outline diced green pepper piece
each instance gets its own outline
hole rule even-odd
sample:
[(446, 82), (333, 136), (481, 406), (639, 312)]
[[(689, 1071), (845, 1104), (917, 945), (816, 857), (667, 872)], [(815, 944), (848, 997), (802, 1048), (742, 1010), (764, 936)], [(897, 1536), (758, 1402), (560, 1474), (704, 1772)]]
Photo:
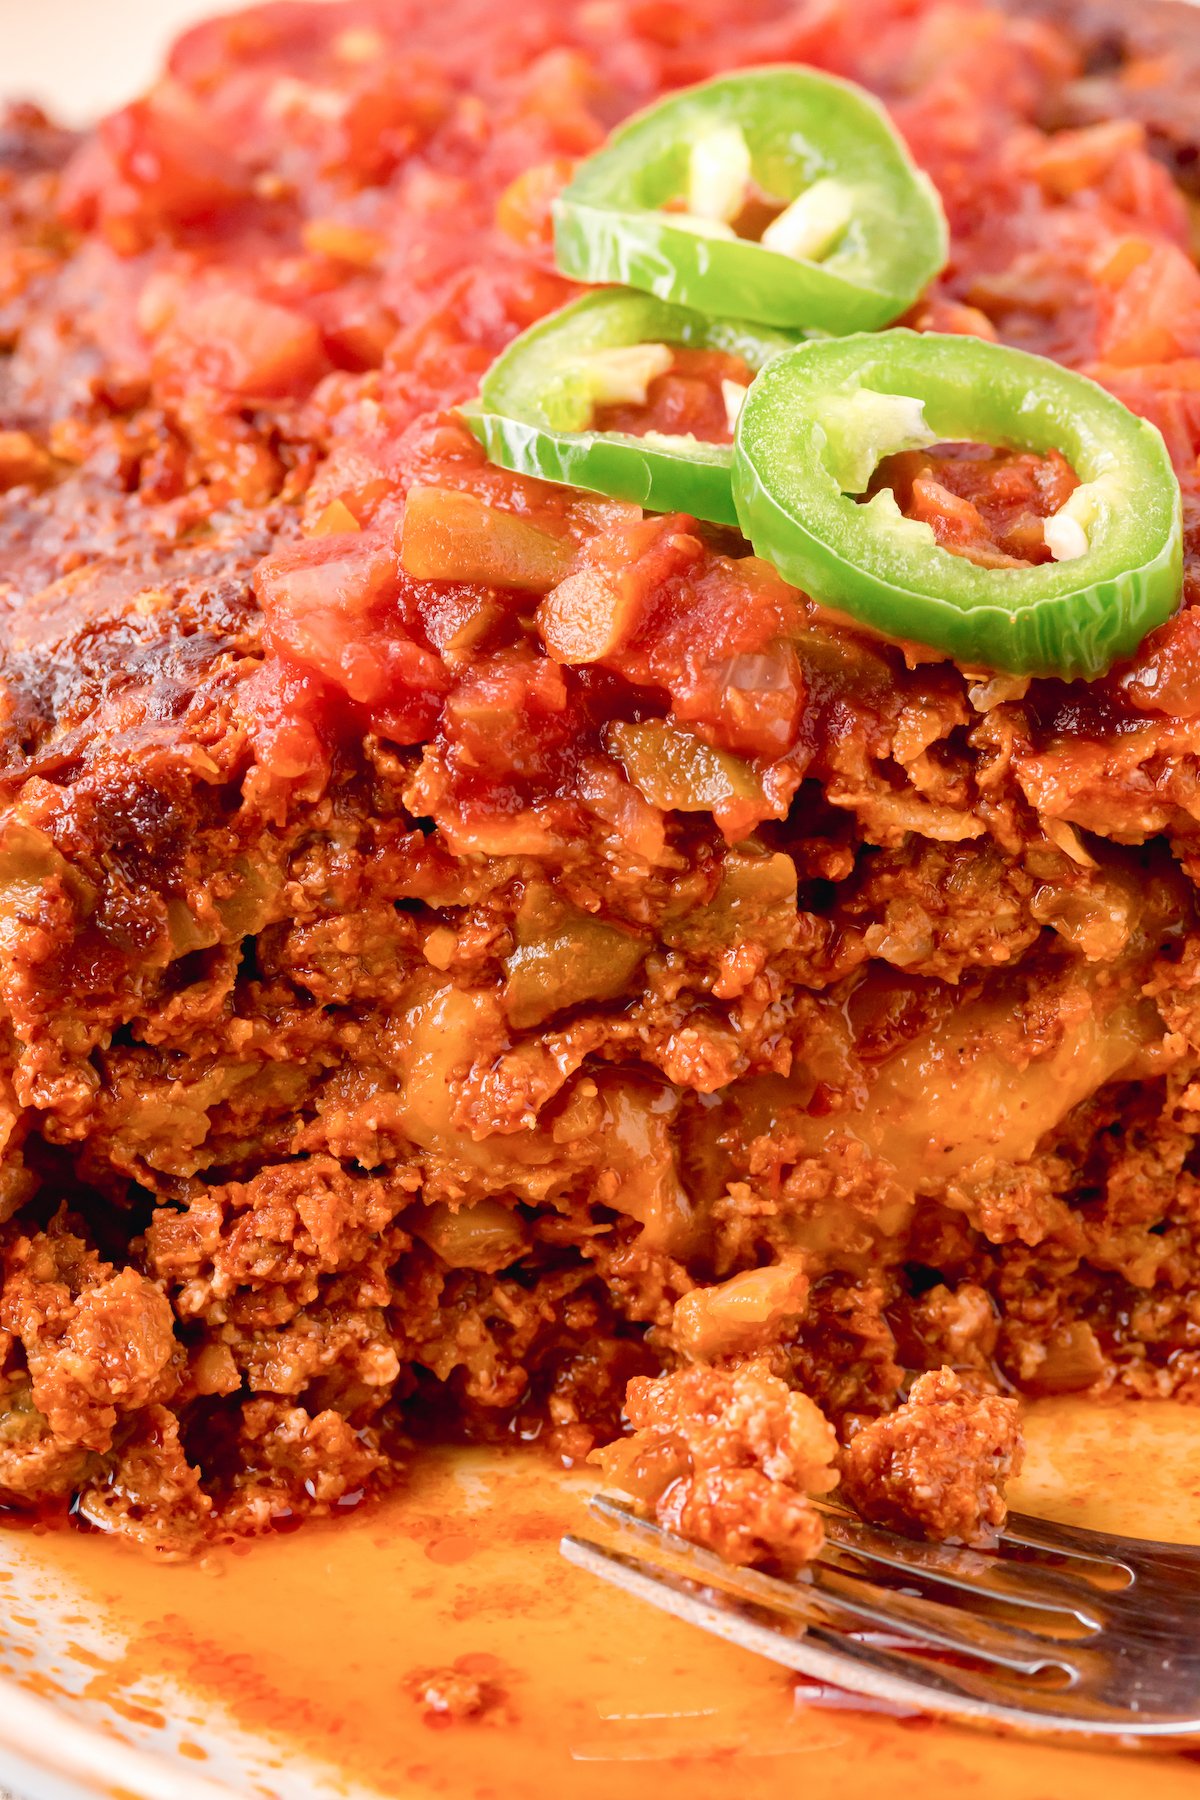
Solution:
[(670, 945), (691, 949), (724, 949), (743, 941), (754, 941), (773, 951), (781, 950), (792, 931), (796, 920), (798, 883), (796, 867), (789, 856), (749, 846), (726, 853), (718, 887), (711, 900), (664, 928), (664, 938)]
[(605, 746), (622, 764), (629, 780), (651, 804), (665, 811), (712, 814), (730, 843), (742, 840), (765, 818), (782, 816), (777, 801), (768, 797), (755, 767), (740, 758), (710, 745), (693, 733), (664, 719), (639, 722), (616, 722), (605, 731)]
[(515, 917), (515, 948), (505, 960), (504, 1004), (511, 1024), (518, 1029), (534, 1028), (558, 1011), (583, 1002), (619, 998), (646, 954), (646, 941), (639, 934), (590, 915), (559, 898), (545, 885), (530, 884)]

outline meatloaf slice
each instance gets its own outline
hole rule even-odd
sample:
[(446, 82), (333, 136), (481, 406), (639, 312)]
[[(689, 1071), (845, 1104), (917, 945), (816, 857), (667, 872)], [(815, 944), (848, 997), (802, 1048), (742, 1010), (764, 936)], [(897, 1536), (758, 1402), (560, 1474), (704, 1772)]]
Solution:
[[(432, 1436), (535, 1440), (572, 1461), (638, 1427), (628, 1455), (676, 1522), (741, 1555), (799, 1561), (820, 1541), (810, 1506), (844, 1455), (897, 1496), (893, 1465), (920, 1396), (964, 1391), (1012, 1442), (998, 1389), (1193, 1394), (1200, 1385), (1200, 996), (1197, 600), (1200, 298), (1183, 200), (1120, 86), (1104, 125), (1047, 131), (1076, 90), (1083, 40), (975, 0), (807, 8), (784, 1), (578, 4), (347, 0), (261, 8), (188, 34), (154, 91), (77, 140), (18, 108), (0, 141), (0, 1498), (128, 1534), (166, 1551), (359, 1502)], [(866, 636), (754, 557), (741, 537), (492, 469), (453, 411), (512, 334), (570, 295), (550, 257), (548, 205), (575, 160), (647, 97), (724, 66), (805, 59), (879, 90), (946, 198), (954, 255), (909, 322), (1013, 341), (1089, 371), (1162, 427), (1186, 491), (1187, 567), (1181, 609), (1128, 666), (1089, 686), (1004, 678)], [(945, 451), (907, 470), (906, 501), (979, 556), (1026, 541), (1052, 470)], [(968, 1536), (1000, 1515), (977, 1470), (922, 1404), (914, 1437), (954, 1507), (909, 1517)], [(693, 361), (659, 377), (653, 416), (685, 430), (723, 371)]]

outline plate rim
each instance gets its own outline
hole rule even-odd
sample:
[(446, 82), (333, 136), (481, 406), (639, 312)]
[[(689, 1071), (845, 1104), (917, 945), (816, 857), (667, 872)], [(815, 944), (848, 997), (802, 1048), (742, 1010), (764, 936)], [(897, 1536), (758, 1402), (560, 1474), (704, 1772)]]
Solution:
[(84, 1794), (120, 1793), (142, 1800), (246, 1800), (237, 1790), (155, 1753), (123, 1742), (101, 1729), (63, 1713), (56, 1705), (29, 1692), (13, 1676), (0, 1677), (0, 1748), (41, 1773), (74, 1783)]

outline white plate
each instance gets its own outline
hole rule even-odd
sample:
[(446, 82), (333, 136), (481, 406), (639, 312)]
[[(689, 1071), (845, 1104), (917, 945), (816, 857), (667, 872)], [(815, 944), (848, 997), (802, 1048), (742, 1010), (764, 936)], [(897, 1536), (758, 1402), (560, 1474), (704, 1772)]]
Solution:
[(137, 95), (150, 81), (162, 64), (165, 49), (181, 28), (221, 10), (220, 0), (32, 0), (0, 0), (0, 98), (27, 97), (40, 101), (66, 122), (81, 124)]

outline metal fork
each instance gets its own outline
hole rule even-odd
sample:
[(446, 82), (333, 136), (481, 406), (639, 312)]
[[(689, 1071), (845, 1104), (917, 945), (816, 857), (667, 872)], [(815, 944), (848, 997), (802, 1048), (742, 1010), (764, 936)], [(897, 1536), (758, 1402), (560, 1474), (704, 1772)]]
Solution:
[(622, 1500), (596, 1495), (589, 1510), (619, 1536), (612, 1546), (569, 1535), (560, 1544), (567, 1560), (667, 1612), (817, 1681), (891, 1706), (990, 1728), (1131, 1747), (1200, 1741), (1200, 1548), (1132, 1539), (1011, 1514), (994, 1554), (912, 1541), (863, 1521), (835, 1504), (821, 1503), (828, 1540), (817, 1562), (795, 1579), (734, 1567), (645, 1519)]

